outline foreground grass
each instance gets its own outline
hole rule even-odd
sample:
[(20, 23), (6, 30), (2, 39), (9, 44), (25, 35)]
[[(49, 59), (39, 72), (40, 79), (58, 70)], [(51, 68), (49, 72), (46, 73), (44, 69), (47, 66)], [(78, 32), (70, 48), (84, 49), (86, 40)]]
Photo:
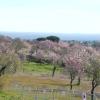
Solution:
[[(76, 97), (72, 95), (68, 94), (67, 95), (63, 95), (58, 93), (44, 93), (46, 94), (42, 93), (44, 94), (39, 93), (37, 94), (38, 93), (30, 94), (23, 94), (19, 93), (15, 92), (17, 93), (12, 92), (14, 93), (8, 92), (10, 93), (5, 92), (7, 93), (3, 92), (0, 92), (0, 100), (81, 100), (81, 97)], [(88, 100), (90, 100), (89, 98)]]
[[(65, 93), (65, 94), (58, 92), (50, 92), (46, 93), (36, 92), (32, 91), (32, 89), (50, 89), (64, 89), (69, 90), (69, 84), (70, 80), (65, 77), (67, 76), (63, 77), (61, 75), (62, 70), (61, 68), (57, 68), (56, 75), (53, 79), (51, 76), (51, 75), (53, 67), (52, 65), (48, 65), (33, 63), (26, 63), (28, 62), (24, 63), (22, 67), (23, 71), (22, 73), (22, 70), (19, 74), (19, 72), (13, 75), (5, 75), (1, 77), (0, 78), (0, 84), (2, 91), (0, 93), (0, 100), (53, 100), (54, 97), (57, 100), (80, 100), (82, 99), (81, 96), (77, 96), (72, 94), (73, 93)], [(76, 90), (83, 92), (90, 92), (91, 87), (91, 83), (88, 81), (82, 81), (81, 85), (79, 86), (74, 85), (73, 88), (73, 90), (78, 91)], [(100, 87), (97, 87), (96, 90), (96, 92), (100, 92)], [(90, 97), (87, 99), (90, 100)], [(33, 74), (30, 74), (31, 73)]]
[[(67, 92), (69, 93), (64, 94), (60, 92), (55, 92), (51, 93), (53, 92), (44, 93), (38, 92), (38, 93), (31, 90), (32, 89), (49, 89), (47, 88), (52, 89), (64, 89), (69, 90), (69, 85), (68, 87), (69, 81), (68, 79), (64, 80), (66, 79), (61, 79), (57, 77), (52, 78), (50, 77), (46, 78), (48, 77), (37, 76), (33, 76), (31, 75), (21, 74), (21, 75), (16, 73), (15, 75), (6, 75), (1, 77), (0, 80), (1, 80), (3, 85), (2, 92), (0, 92), (0, 100), (36, 100), (32, 98), (34, 98), (38, 97), (38, 100), (54, 100), (51, 98), (56, 98), (56, 100), (81, 100), (81, 96), (76, 96), (71, 93)], [(81, 82), (83, 83), (79, 86), (74, 86), (73, 90), (79, 90), (85, 92), (86, 92), (91, 88), (90, 84), (89, 84), (86, 82)], [(100, 88), (97, 88), (96, 91), (100, 92)], [(89, 98), (88, 100), (90, 100)], [(4, 99), (5, 98), (7, 99)], [(44, 98), (46, 99), (43, 99)]]
[[(38, 76), (33, 76), (29, 74), (30, 75), (23, 74), (19, 75), (21, 74), (17, 73), (14, 75), (6, 75), (1, 77), (0, 80), (2, 81), (3, 87), (2, 91), (3, 91), (0, 96), (0, 100), (5, 100), (6, 97), (6, 100), (35, 100), (35, 99), (38, 94), (38, 99), (41, 100), (43, 100), (44, 97), (46, 97), (45, 100), (53, 100), (49, 98), (52, 98), (52, 94), (48, 93), (49, 94), (41, 94), (37, 93), (39, 94), (32, 92), (34, 91), (29, 92), (30, 87), (31, 89), (44, 88), (57, 88), (63, 85), (65, 85), (66, 80), (65, 82), (60, 80), (61, 79), (57, 80), (59, 79), (56, 80), (51, 78), (52, 77), (46, 78)], [(62, 96), (57, 96), (57, 100), (63, 100), (59, 98), (62, 98), (60, 97), (65, 98)], [(60, 81), (60, 83), (58, 82)]]

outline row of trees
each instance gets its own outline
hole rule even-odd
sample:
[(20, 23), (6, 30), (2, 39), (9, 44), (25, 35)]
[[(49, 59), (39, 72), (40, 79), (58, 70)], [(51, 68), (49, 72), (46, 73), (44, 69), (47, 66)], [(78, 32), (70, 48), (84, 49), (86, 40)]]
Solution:
[[(38, 38), (37, 41), (33, 42), (32, 45), (33, 45), (32, 49), (30, 53), (30, 57), (34, 60), (41, 63), (49, 63), (53, 65), (54, 67), (52, 72), (52, 76), (53, 78), (57, 67), (59, 66), (64, 68), (64, 70), (70, 77), (70, 89), (74, 88), (73, 87), (73, 81), (74, 81), (76, 77), (78, 77), (78, 81), (77, 84), (80, 85), (81, 80), (84, 74), (85, 77), (85, 75), (90, 78), (92, 87), (91, 92), (91, 100), (93, 100), (93, 96), (95, 88), (100, 85), (100, 55), (98, 50), (96, 49), (99, 48), (99, 42), (95, 42), (95, 41), (91, 43), (88, 42), (88, 44), (93, 44), (91, 45), (82, 45), (86, 43), (82, 42), (84, 43), (79, 43), (74, 41), (70, 42), (61, 42), (59, 38), (55, 36), (49, 36), (45, 38)], [(15, 73), (17, 67), (15, 66), (19, 66), (17, 61), (20, 61), (18, 60), (20, 56), (19, 54), (19, 50), (26, 47), (25, 46), (21, 39), (14, 39), (11, 45), (13, 48), (14, 52), (13, 54), (9, 53), (7, 53), (5, 57), (5, 55), (2, 56), (1, 54), (2, 61), (0, 65), (2, 66), (1, 70), (1, 74), (4, 74), (4, 70), (8, 68), (10, 67), (8, 66), (13, 66), (14, 69), (13, 69)], [(15, 56), (16, 55), (18, 56)]]
[[(78, 77), (77, 85), (80, 85), (83, 75), (85, 75), (90, 78), (91, 82), (91, 87), (92, 85), (91, 92), (91, 100), (93, 100), (93, 96), (95, 88), (99, 85), (100, 85), (100, 55), (98, 51), (97, 52), (95, 48), (92, 48), (96, 46), (89, 46), (83, 45), (77, 42), (73, 44), (74, 43), (62, 42), (61, 42), (59, 38), (55, 36), (50, 36), (43, 39), (44, 38), (38, 38), (36, 42), (33, 42), (33, 47), (30, 53), (30, 57), (36, 61), (42, 63), (49, 63), (53, 65), (54, 67), (52, 72), (52, 76), (53, 78), (57, 67), (63, 67), (64, 71), (70, 76), (70, 88), (72, 91), (73, 85), (73, 81)], [(16, 54), (18, 54), (18, 51), (23, 48), (25, 48), (25, 47), (22, 41), (18, 39), (15, 39), (13, 42), (13, 46)], [(14, 57), (15, 59), (17, 58), (15, 57)], [(7, 65), (9, 65), (8, 63)], [(14, 65), (16, 65), (15, 63)], [(14, 68), (16, 68), (15, 66)]]
[(79, 44), (75, 44), (70, 46), (70, 45), (64, 42), (59, 42), (59, 43), (48, 40), (44, 40), (46, 41), (38, 41), (34, 44), (32, 49), (30, 53), (31, 53), (31, 58), (36, 59), (38, 62), (43, 63), (50, 63), (54, 66), (52, 74), (52, 78), (54, 76), (57, 66), (63, 67), (65, 72), (70, 76), (70, 88), (72, 91), (73, 84), (73, 82), (77, 76), (78, 78), (78, 83), (76, 84), (80, 85), (81, 80), (84, 74), (84, 76), (86, 76), (90, 78), (92, 87), (91, 92), (91, 100), (93, 100), (94, 89), (98, 86), (100, 85), (100, 56), (99, 52), (97, 52), (95, 48), (83, 46)]
[[(63, 67), (64, 71), (70, 76), (70, 88), (72, 91), (73, 85), (73, 81), (74, 81), (76, 77), (78, 77), (78, 81), (77, 83), (79, 86), (82, 78), (82, 77), (86, 75), (86, 76), (90, 78), (92, 87), (91, 92), (91, 100), (93, 100), (93, 96), (95, 88), (100, 85), (100, 57), (99, 50), (96, 49), (90, 46), (82, 45), (81, 43), (75, 42), (77, 43), (62, 42), (58, 37), (54, 36), (49, 36), (44, 39), (38, 38), (37, 41), (31, 42), (31, 43), (33, 46), (31, 50), (30, 49), (30, 54), (27, 56), (28, 60), (33, 61), (35, 61), (41, 63), (49, 63), (53, 65), (54, 67), (52, 72), (52, 76), (53, 78), (57, 67)], [(11, 72), (16, 72), (16, 70), (18, 67), (20, 63), (21, 59), (20, 60), (21, 55), (19, 52), (21, 49), (26, 48), (23, 41), (19, 39), (17, 39), (11, 40), (11, 38), (9, 42), (7, 39), (7, 46), (4, 47), (4, 40), (3, 44), (0, 44), (0, 46), (3, 52), (0, 53), (0, 75), (2, 75), (7, 71), (12, 69), (13, 71)], [(27, 43), (29, 43), (28, 41)], [(2, 49), (3, 48), (5, 49)]]
[(60, 38), (56, 36), (50, 36), (46, 37), (43, 37), (35, 39), (38, 41), (42, 41), (49, 40), (55, 42), (59, 42), (60, 40)]

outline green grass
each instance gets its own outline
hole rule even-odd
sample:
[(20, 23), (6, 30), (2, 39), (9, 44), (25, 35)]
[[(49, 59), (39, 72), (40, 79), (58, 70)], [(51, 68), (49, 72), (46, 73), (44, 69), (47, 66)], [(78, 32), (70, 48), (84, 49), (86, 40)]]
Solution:
[[(49, 74), (52, 73), (53, 67), (53, 65), (47, 64), (41, 64), (33, 62), (25, 62), (24, 64), (23, 62), (23, 67), (22, 68), (24, 72), (28, 72), (41, 73)], [(58, 67), (57, 66), (56, 73), (58, 73), (58, 74), (62, 72), (62, 68)]]
[[(52, 78), (51, 76), (47, 76), (48, 74), (51, 75), (53, 67), (53, 65), (44, 64), (40, 64), (32, 62), (31, 63), (27, 62), (25, 62), (22, 67), (22, 69), (24, 72), (25, 73), (21, 72), (21, 74), (17, 73), (13, 75), (5, 75), (1, 77), (0, 78), (0, 84), (3, 84), (3, 88), (1, 93), (0, 91), (0, 100), (35, 100), (35, 98), (38, 94), (38, 100), (53, 100), (53, 95), (55, 99), (56, 100), (80, 100), (82, 99), (81, 96), (75, 96), (70, 93), (66, 93), (66, 95), (62, 95), (62, 94), (58, 92), (50, 93), (35, 93), (31, 91), (26, 90), (25, 91), (23, 87), (27, 88), (25, 89), (33, 88), (31, 89), (41, 88), (57, 89), (61, 88), (68, 89), (70, 88), (69, 85), (68, 86), (70, 80), (66, 78), (64, 79), (59, 77), (62, 71), (62, 68), (57, 67), (56, 74), (59, 76)], [(89, 82), (85, 81), (86, 82), (82, 81), (82, 84), (79, 86), (74, 86), (73, 89), (75, 90), (79, 90), (84, 92), (90, 90), (91, 86)], [(27, 74), (31, 72), (32, 73), (37, 73), (36, 76), (33, 74)], [(39, 75), (41, 74), (46, 74), (46, 77)], [(100, 88), (97, 88), (96, 91), (100, 91)], [(20, 88), (20, 90), (16, 90), (18, 89), (16, 88)], [(89, 99), (86, 100), (90, 100), (90, 96), (89, 95)], [(17, 87), (16, 86), (17, 84)]]
[[(1, 93), (0, 91), (0, 100), (36, 100), (34, 99), (37, 95), (38, 96), (38, 100), (52, 100), (53, 96), (54, 96), (56, 100), (81, 100), (81, 96), (75, 96), (70, 93), (71, 92), (66, 93), (66, 95), (63, 95), (59, 92), (42, 93), (38, 92), (38, 93), (35, 92), (30, 90), (29, 92), (30, 87), (32, 89), (40, 89), (44, 88), (43, 89), (47, 88), (52, 89), (61, 89), (59, 88), (69, 89), (69, 86), (65, 86), (65, 85), (70, 82), (67, 80), (59, 79), (55, 77), (56, 78), (49, 78), (51, 77), (45, 78), (39, 76), (29, 75), (23, 75), (17, 74), (19, 75), (14, 74), (16, 75), (6, 75), (1, 77), (0, 80), (1, 80), (3, 84), (3, 89)], [(90, 88), (89, 84), (87, 85), (83, 83), (82, 83), (80, 87), (82, 88), (81, 92), (83, 90), (87, 91), (88, 89), (89, 88)], [(78, 90), (79, 87), (75, 87), (74, 85), (74, 90)], [(89, 100), (90, 100), (90, 99), (86, 99)], [(17, 84), (17, 88), (16, 86)], [(88, 97), (90, 98), (90, 96)], [(43, 99), (44, 98), (46, 99)]]
[(21, 96), (13, 92), (11, 93), (12, 92), (8, 92), (0, 91), (0, 100), (21, 100), (19, 99)]
[[(0, 100), (82, 100), (81, 94), (80, 96), (75, 96), (74, 94), (70, 93), (66, 93), (64, 94), (60, 92), (45, 92), (47, 93), (39, 92), (26, 92), (26, 93), (15, 91), (8, 91), (4, 92), (5, 91), (1, 92), (0, 93)], [(87, 95), (87, 100), (90, 100), (90, 96), (88, 97)]]
[(10, 92), (11, 91), (7, 92), (0, 92), (0, 100), (81, 100), (81, 97), (76, 97), (78, 96), (75, 97), (74, 95), (70, 94), (66, 94), (64, 95), (60, 93), (54, 92), (53, 94), (52, 92), (50, 93), (51, 92), (47, 93), (49, 92), (45, 93), (39, 93), (41, 92), (36, 93), (38, 92), (30, 93), (20, 93), (22, 92), (19, 93), (14, 91)]

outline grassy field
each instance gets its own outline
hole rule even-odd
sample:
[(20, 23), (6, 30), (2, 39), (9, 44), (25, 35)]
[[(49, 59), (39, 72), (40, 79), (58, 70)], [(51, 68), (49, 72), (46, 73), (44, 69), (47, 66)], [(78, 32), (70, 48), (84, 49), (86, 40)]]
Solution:
[[(52, 74), (53, 66), (54, 65), (46, 64), (41, 64), (33, 62), (25, 62), (22, 67), (23, 72), (30, 73), (31, 73), (35, 74), (33, 73), (38, 74), (46, 74), (51, 75)], [(56, 70), (56, 74), (57, 74), (61, 73), (63, 69), (59, 67), (58, 66)]]
[[(32, 93), (28, 94), (16, 93), (10, 93), (12, 92), (6, 93), (8, 92), (5, 93), (1, 92), (0, 95), (0, 100), (81, 100), (81, 97), (76, 96), (69, 94), (65, 95), (58, 93), (47, 93), (43, 94), (45, 93), (42, 94), (40, 93), (36, 94), (38, 93), (30, 94)], [(90, 99), (91, 98), (87, 99), (90, 100)]]
[[(56, 98), (56, 100), (81, 100), (81, 96), (76, 96), (71, 92), (67, 92), (64, 94), (61, 93), (63, 92), (50, 92), (44, 93), (38, 92), (38, 93), (33, 91), (35, 88), (35, 90), (42, 89), (49, 89), (47, 88), (54, 89), (62, 89), (69, 90), (69, 86), (65, 84), (67, 84), (70, 82), (67, 80), (59, 79), (55, 77), (55, 78), (51, 79), (53, 78), (45, 78), (38, 76), (24, 75), (20, 75), (14, 74), (16, 75), (11, 76), (13, 75), (8, 75), (1, 77), (2, 82), (3, 84), (3, 88), (1, 93), (0, 91), (0, 98), (3, 98), (1, 99), (0, 100), (5, 100), (5, 98), (7, 98), (6, 100), (35, 100), (36, 97), (38, 97), (38, 100), (54, 100), (51, 98)], [(74, 90), (78, 90), (87, 92), (90, 87), (89, 85), (84, 82), (84, 83), (80, 84), (82, 85), (78, 87), (79, 86), (74, 86)], [(99, 88), (98, 92), (100, 90)], [(89, 98), (88, 100), (90, 100)], [(46, 99), (43, 99), (44, 98)]]
[[(62, 70), (61, 68), (57, 68), (56, 74), (55, 77), (52, 78), (51, 76), (53, 67), (52, 65), (48, 65), (33, 63), (29, 63), (25, 62), (22, 67), (22, 71), (15, 73), (17, 74), (11, 75), (5, 75), (1, 77), (0, 78), (1, 82), (0, 80), (1, 91), (2, 90), (0, 93), (0, 100), (53, 100), (53, 98), (56, 98), (56, 100), (81, 100), (81, 96), (76, 96), (69, 92), (64, 94), (63, 94), (60, 92), (56, 92), (52, 93), (52, 92), (43, 93), (39, 92), (37, 93), (32, 90), (36, 89), (34, 90), (39, 89), (62, 89), (69, 90), (69, 81), (70, 81), (66, 76), (62, 75)], [(90, 82), (86, 81), (83, 80), (81, 85), (79, 86), (74, 85), (73, 88), (73, 90), (78, 91), (76, 90), (83, 92), (89, 92), (91, 88), (91, 86)], [(96, 92), (100, 92), (100, 87), (98, 87), (97, 89), (96, 87)], [(89, 99), (87, 100), (90, 100), (90, 96)], [(38, 97), (38, 99), (35, 98)]]

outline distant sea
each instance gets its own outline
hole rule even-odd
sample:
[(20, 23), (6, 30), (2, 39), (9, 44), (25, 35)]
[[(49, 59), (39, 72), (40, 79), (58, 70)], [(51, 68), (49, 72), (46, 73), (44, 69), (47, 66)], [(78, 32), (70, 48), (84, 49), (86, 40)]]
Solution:
[(62, 40), (72, 40), (85, 41), (83, 40), (87, 41), (91, 41), (96, 40), (100, 41), (100, 34), (88, 34), (84, 33), (86, 34), (76, 33), (70, 33), (72, 34), (68, 33), (44, 33), (40, 32), (42, 33), (38, 32), (0, 32), (0, 35), (9, 36), (13, 38), (18, 38), (30, 40), (33, 40), (37, 38), (42, 37), (51, 36), (49, 35), (57, 36)]

